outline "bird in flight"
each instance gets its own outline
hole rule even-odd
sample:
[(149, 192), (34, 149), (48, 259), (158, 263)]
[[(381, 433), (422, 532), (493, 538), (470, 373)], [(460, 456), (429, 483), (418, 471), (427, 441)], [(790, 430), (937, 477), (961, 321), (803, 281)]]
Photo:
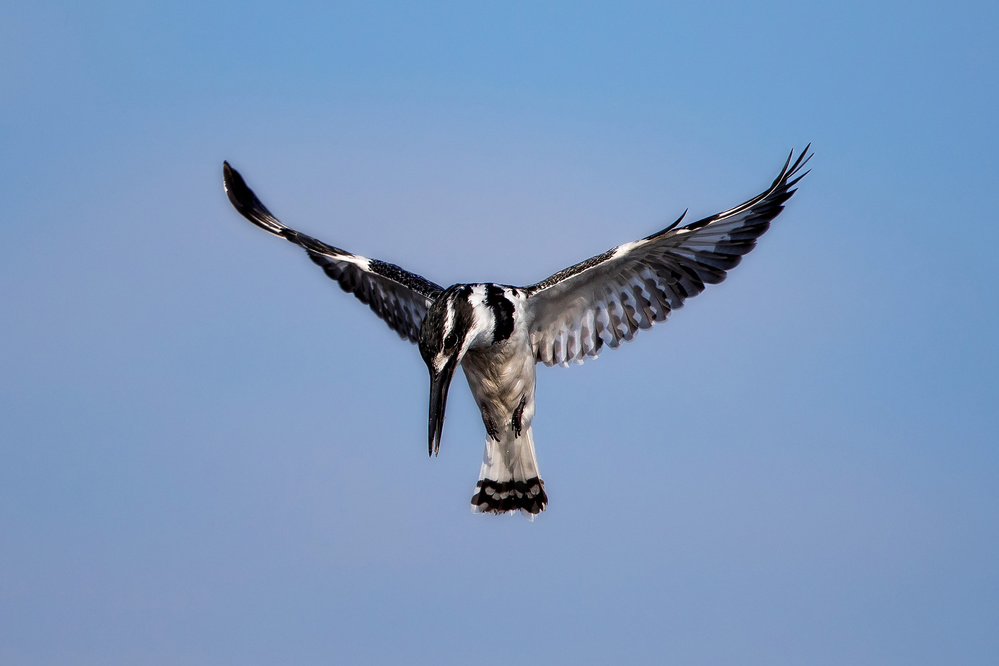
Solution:
[(459, 283), (445, 288), (393, 264), (353, 254), (289, 228), (272, 215), (228, 161), (223, 164), (224, 188), (235, 210), (255, 225), (304, 249), (308, 256), (346, 291), (355, 295), (404, 339), (417, 344), (430, 373), (429, 454), (434, 457), (439, 451), (449, 386), (460, 364), (480, 412), (487, 435), (484, 456), (471, 504), (473, 512), (510, 513), (519, 510), (531, 519), (545, 509), (548, 501), (536, 458), (531, 425), (535, 412), (535, 364), (566, 366), (596, 357), (605, 346), (614, 348), (667, 317), (708, 284), (720, 283), (753, 247), (793, 193), (811, 156), (807, 146), (792, 164), (793, 150), (776, 179), (763, 193), (733, 208), (681, 227), (685, 214), (668, 227), (642, 239), (629, 242), (560, 271), (536, 284), (520, 287), (490, 283)]

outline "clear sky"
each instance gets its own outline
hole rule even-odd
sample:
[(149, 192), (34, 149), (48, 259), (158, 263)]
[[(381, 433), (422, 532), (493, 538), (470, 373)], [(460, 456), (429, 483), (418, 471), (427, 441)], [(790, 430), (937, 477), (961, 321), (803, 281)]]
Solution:
[[(541, 3), (56, 2), (8, 0), (0, 5), (0, 625), (0, 662), (7, 664), (811, 664), (995, 664), (999, 658), (999, 331), (995, 192), (999, 178), (999, 6), (992, 2)], [(221, 186), (221, 161), (230, 160), (284, 222), (342, 248), (402, 265), (440, 283), (487, 280), (521, 285), (664, 226), (688, 207), (693, 220), (739, 203), (769, 185), (789, 151), (813, 142), (813, 170), (761, 244), (721, 285), (708, 289), (663, 325), (581, 367), (539, 369), (535, 441), (551, 504), (537, 521), (469, 513), (485, 433), (462, 377), (455, 380), (439, 459), (426, 458), (427, 372), (419, 354), (291, 247), (249, 225), (230, 208)]]

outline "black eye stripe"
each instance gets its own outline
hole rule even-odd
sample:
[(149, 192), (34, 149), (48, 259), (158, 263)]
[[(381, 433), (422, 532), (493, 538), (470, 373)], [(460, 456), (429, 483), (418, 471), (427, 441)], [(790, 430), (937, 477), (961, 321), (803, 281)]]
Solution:
[(444, 349), (446, 350), (451, 349), (455, 347), (457, 343), (457, 336), (453, 333), (448, 334), (444, 340)]

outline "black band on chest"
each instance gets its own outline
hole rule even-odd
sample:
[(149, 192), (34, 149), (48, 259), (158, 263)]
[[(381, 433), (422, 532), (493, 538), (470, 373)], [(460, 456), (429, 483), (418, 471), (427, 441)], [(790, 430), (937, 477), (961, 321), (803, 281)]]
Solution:
[(514, 304), (505, 296), (503, 288), (490, 283), (486, 288), (486, 305), (492, 309), (495, 321), (493, 339), (493, 344), (508, 339), (514, 330)]

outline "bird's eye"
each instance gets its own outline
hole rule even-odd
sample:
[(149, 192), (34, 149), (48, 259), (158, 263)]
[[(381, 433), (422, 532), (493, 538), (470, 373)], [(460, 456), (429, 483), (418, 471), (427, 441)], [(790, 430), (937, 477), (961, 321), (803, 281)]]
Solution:
[(447, 350), (453, 349), (457, 343), (457, 337), (454, 333), (450, 333), (444, 340), (444, 349)]

